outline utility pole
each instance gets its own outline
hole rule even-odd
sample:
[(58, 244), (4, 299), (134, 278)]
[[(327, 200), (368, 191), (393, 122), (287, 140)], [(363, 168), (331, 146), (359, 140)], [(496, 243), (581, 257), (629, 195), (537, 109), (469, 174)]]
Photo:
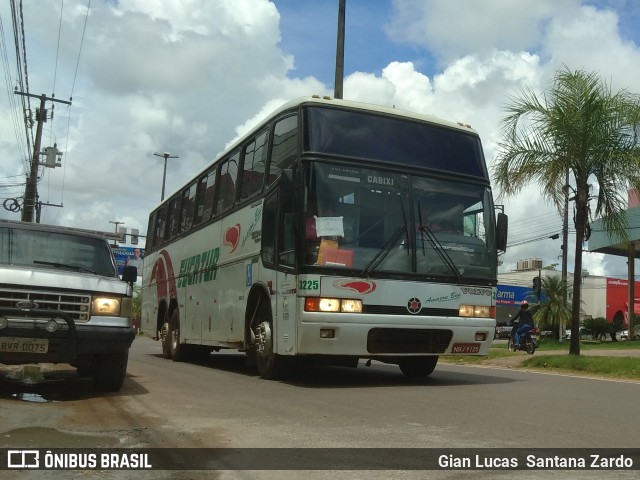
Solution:
[[(569, 196), (569, 170), (567, 167), (566, 172), (564, 189), (564, 209), (563, 214), (562, 237), (562, 255), (561, 278), (565, 284), (565, 288), (563, 294), (564, 305), (567, 305), (567, 265), (568, 243), (568, 218)], [(564, 334), (564, 327), (559, 323), (558, 328), (558, 340), (562, 342)]]
[(38, 195), (37, 190), (37, 182), (41, 141), (43, 124), (46, 120), (47, 114), (45, 107), (46, 100), (72, 105), (70, 101), (58, 100), (53, 97), (48, 97), (43, 94), (41, 96), (16, 91), (14, 93), (19, 95), (36, 98), (40, 98), (40, 106), (36, 113), (37, 124), (33, 155), (31, 162), (29, 175), (26, 183), (24, 199), (24, 205), (22, 213), (22, 221), (30, 222), (34, 222), (34, 216), (36, 208), (36, 204)]
[(339, 99), (343, 99), (343, 88), (344, 66), (344, 49), (345, 27), (345, 22), (346, 0), (339, 0), (338, 31), (337, 36), (336, 64), (334, 94), (334, 98)]
[(167, 166), (167, 159), (170, 158), (180, 158), (177, 156), (171, 155), (171, 154), (167, 152), (161, 153), (155, 152), (154, 154), (155, 156), (164, 157), (164, 163), (163, 178), (162, 182), (161, 201), (163, 201), (164, 200), (165, 192), (166, 172)]

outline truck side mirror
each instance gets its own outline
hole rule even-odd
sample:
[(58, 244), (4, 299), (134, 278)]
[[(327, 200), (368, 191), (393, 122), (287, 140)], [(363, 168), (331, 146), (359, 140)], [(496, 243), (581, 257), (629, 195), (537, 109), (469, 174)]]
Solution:
[(137, 267), (135, 266), (125, 266), (123, 269), (122, 280), (128, 283), (132, 286), (136, 282), (137, 278)]

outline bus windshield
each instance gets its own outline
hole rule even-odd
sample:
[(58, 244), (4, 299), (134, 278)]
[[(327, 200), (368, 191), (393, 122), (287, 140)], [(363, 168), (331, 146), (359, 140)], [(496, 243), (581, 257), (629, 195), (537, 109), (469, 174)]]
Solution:
[(492, 226), (495, 222), (490, 189), (486, 186), (462, 181), (396, 173), (378, 169), (317, 163), (309, 163), (305, 173), (304, 236), (305, 266), (354, 270), (363, 275), (387, 273), (424, 277), (464, 283), (468, 279), (494, 280), (496, 275), (495, 242)]
[(373, 115), (369, 112), (312, 106), (305, 108), (305, 120), (306, 124), (303, 149), (307, 152), (325, 154), (398, 164), (488, 179), (488, 175), (479, 138), (470, 132), (440, 126), (424, 122), (413, 121), (405, 117), (398, 118), (391, 116)]

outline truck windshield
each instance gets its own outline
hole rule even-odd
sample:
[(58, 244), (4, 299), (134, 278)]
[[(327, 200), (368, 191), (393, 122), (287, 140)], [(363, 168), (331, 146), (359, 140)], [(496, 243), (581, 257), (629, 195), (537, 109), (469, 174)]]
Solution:
[(99, 275), (115, 277), (116, 272), (109, 246), (105, 241), (96, 238), (63, 233), (40, 231), (8, 227), (0, 227), (0, 264), (16, 265), (43, 268), (61, 269), (74, 271), (95, 273)]
[(387, 273), (426, 277), (458, 282), (481, 279), (494, 280), (496, 276), (495, 241), (491, 222), (495, 222), (490, 190), (486, 186), (464, 181), (403, 174), (367, 168), (314, 163), (309, 164), (305, 174), (304, 231), (304, 262), (306, 266), (341, 269), (352, 269), (363, 275)]

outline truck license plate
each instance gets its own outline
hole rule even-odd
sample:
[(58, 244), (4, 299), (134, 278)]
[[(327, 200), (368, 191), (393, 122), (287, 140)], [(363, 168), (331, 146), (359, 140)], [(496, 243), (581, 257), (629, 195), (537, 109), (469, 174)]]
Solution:
[(43, 354), (48, 352), (48, 339), (30, 338), (4, 337), (0, 339), (0, 352), (21, 353), (41, 353)]
[(455, 343), (452, 347), (452, 353), (457, 354), (471, 354), (480, 352), (480, 343)]

